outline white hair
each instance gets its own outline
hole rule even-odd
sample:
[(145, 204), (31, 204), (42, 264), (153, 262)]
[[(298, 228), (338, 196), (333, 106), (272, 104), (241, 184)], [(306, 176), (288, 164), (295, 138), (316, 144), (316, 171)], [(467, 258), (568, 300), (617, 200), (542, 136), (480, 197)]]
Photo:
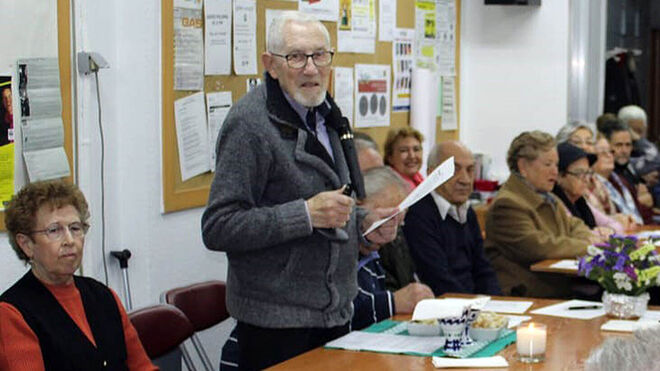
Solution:
[(367, 199), (375, 196), (386, 190), (391, 186), (396, 186), (404, 196), (409, 193), (410, 187), (408, 183), (404, 179), (388, 166), (381, 166), (379, 167), (373, 168), (366, 171), (363, 176), (364, 180), (366, 197)]
[(656, 361), (660, 358), (660, 327), (656, 327), (639, 329), (634, 332), (634, 337), (628, 338), (615, 337), (606, 339), (601, 346), (593, 351), (585, 363), (585, 370), (590, 371), (609, 371), (632, 370), (643, 370), (656, 371), (660, 370), (660, 362)]
[(570, 122), (561, 127), (557, 134), (555, 139), (558, 144), (568, 141), (573, 133), (580, 129), (586, 129), (590, 131), (592, 135), (592, 140), (594, 140), (596, 136), (596, 132), (594, 124), (579, 120)]
[(316, 25), (320, 31), (324, 34), (328, 48), (330, 45), (330, 35), (327, 29), (317, 18), (312, 15), (298, 11), (283, 11), (280, 15), (273, 19), (269, 27), (268, 37), (267, 41), (266, 50), (271, 53), (282, 53), (286, 45), (284, 37), (284, 29), (288, 22), (305, 23), (310, 23)]
[(645, 111), (641, 107), (634, 105), (629, 105), (621, 108), (618, 112), (617, 117), (625, 123), (625, 124), (630, 125), (630, 121), (637, 120), (641, 120), (646, 127), (647, 121), (647, 116)]

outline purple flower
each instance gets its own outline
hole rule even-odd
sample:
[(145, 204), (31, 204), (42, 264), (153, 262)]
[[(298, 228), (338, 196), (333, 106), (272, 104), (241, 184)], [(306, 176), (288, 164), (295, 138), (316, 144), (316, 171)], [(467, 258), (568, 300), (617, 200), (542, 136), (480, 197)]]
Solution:
[(621, 254), (621, 255), (618, 256), (616, 263), (613, 268), (616, 271), (623, 271), (624, 269), (624, 265), (627, 261), (627, 257), (626, 256)]
[(633, 281), (637, 281), (637, 275), (635, 272), (634, 268), (631, 266), (625, 266), (623, 270)]

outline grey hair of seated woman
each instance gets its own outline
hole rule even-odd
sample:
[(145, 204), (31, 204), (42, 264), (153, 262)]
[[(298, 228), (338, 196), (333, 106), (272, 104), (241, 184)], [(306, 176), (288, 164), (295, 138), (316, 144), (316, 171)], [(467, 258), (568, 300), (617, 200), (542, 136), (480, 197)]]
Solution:
[(660, 326), (655, 326), (651, 328), (645, 328), (636, 330), (633, 337), (614, 337), (606, 339), (603, 344), (592, 352), (585, 364), (585, 371), (614, 371), (637, 370), (660, 371)]

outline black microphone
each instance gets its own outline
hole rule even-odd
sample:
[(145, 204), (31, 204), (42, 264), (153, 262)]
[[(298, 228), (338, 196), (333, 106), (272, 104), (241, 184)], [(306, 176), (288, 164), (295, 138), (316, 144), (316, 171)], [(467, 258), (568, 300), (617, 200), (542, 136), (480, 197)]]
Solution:
[(366, 196), (362, 174), (359, 165), (356, 148), (353, 139), (353, 135), (347, 118), (341, 116), (338, 132), (348, 168), (351, 181), (350, 185), (355, 192), (358, 200), (363, 200)]

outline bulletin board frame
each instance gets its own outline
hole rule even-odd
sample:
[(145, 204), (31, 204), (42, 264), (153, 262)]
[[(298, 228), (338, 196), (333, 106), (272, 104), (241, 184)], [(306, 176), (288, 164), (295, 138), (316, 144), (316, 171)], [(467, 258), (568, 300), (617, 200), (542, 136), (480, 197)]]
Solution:
[[(71, 36), (71, 5), (70, 0), (57, 0), (57, 19), (58, 41), (58, 58), (60, 78), (60, 87), (62, 103), (62, 117), (64, 133), (64, 147), (71, 172), (69, 176), (65, 178), (66, 181), (73, 182), (73, 156), (72, 113), (72, 69)], [(0, 231), (6, 231), (5, 220), (5, 211), (0, 211)], [(15, 154), (15, 158), (22, 158), (22, 154)], [(22, 161), (17, 161), (16, 164), (22, 164)]]
[[(174, 117), (174, 100), (196, 93), (198, 91), (174, 91), (174, 39), (173, 0), (162, 0), (161, 4), (162, 46), (162, 181), (163, 211), (167, 213), (206, 205), (211, 182), (215, 173), (209, 172), (196, 176), (184, 182), (181, 177)], [(336, 53), (333, 63), (334, 67), (352, 67), (356, 64), (392, 64), (392, 49), (391, 42), (381, 42), (376, 39), (375, 54)], [(261, 74), (255, 75), (204, 76), (204, 92), (231, 91), (233, 104), (245, 94), (248, 78), (264, 78)], [(436, 142), (451, 139), (458, 139), (460, 127), (459, 107), (460, 63), (459, 65), (461, 0), (456, 0), (456, 11), (455, 88), (457, 130), (441, 131), (441, 118), (436, 119)], [(297, 10), (297, 2), (272, 0), (257, 0), (257, 61), (261, 72), (261, 54), (265, 49), (265, 9)], [(368, 134), (382, 145), (390, 128), (409, 126), (410, 112), (391, 112), (389, 127), (360, 128), (359, 130)], [(397, 28), (414, 28), (415, 12), (415, 0), (397, 0)], [(323, 22), (331, 34), (331, 45), (336, 46), (336, 22)]]

